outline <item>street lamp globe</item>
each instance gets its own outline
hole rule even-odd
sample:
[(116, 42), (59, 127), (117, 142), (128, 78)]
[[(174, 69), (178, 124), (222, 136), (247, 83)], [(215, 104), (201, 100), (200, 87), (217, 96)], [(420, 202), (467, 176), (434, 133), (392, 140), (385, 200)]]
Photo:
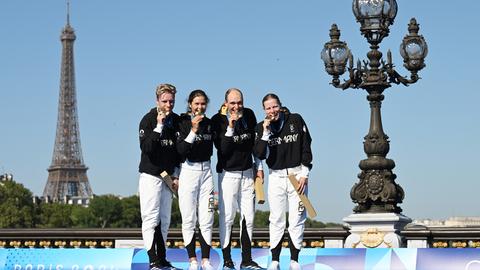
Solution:
[(337, 78), (344, 73), (347, 61), (350, 55), (350, 51), (346, 43), (339, 40), (340, 35), (340, 31), (335, 23), (330, 30), (330, 36), (331, 40), (325, 44), (323, 49), (321, 53), (321, 57), (324, 62), (327, 73)]
[(426, 42), (422, 35), (418, 35), (419, 27), (417, 23), (415, 18), (412, 18), (408, 26), (409, 34), (405, 36), (400, 46), (400, 53), (404, 60), (404, 64), (405, 68), (414, 73), (418, 72), (420, 70), (425, 67), (424, 60), (428, 53), (428, 47)]
[(353, 12), (357, 20), (361, 25), (360, 29), (362, 33), (367, 39), (370, 44), (375, 45), (379, 44), (384, 37), (388, 36), (389, 32), (389, 26), (392, 25), (396, 16), (398, 8), (395, 0), (353, 0), (352, 7)]

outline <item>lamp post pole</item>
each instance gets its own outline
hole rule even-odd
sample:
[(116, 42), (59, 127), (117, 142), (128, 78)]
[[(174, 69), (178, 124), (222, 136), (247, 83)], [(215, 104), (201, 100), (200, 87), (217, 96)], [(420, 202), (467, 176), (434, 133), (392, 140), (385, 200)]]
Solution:
[[(332, 75), (332, 85), (343, 90), (350, 88), (366, 90), (368, 94), (367, 99), (370, 104), (370, 126), (368, 134), (364, 138), (364, 148), (367, 158), (360, 161), (359, 166), (361, 170), (358, 176), (359, 182), (354, 184), (349, 195), (356, 204), (353, 214), (343, 220), (350, 225), (351, 235), (347, 238), (346, 247), (396, 247), (402, 245), (402, 240), (397, 233), (411, 220), (401, 214), (402, 210), (398, 205), (404, 200), (404, 190), (395, 182), (396, 176), (392, 171), (395, 166), (395, 161), (386, 157), (390, 148), (388, 137), (383, 130), (381, 115), (381, 104), (384, 98), (383, 91), (395, 84), (402, 84), (406, 86), (417, 82), (419, 78), (417, 73), (425, 66), (424, 61), (428, 51), (427, 45), (423, 37), (418, 34), (419, 26), (413, 17), (408, 28), (409, 32), (404, 38), (400, 47), (400, 52), (404, 60), (404, 67), (410, 71), (410, 78), (403, 77), (394, 68), (390, 51), (388, 51), (386, 61), (382, 58), (383, 54), (379, 51), (379, 45), (384, 37), (389, 35), (389, 27), (393, 22), (397, 12), (397, 5), (395, 0), (354, 0), (352, 7), (357, 20), (361, 25), (360, 30), (370, 44), (370, 50), (367, 54), (368, 61), (362, 61), (358, 60), (355, 68), (352, 54), (346, 43), (340, 40), (340, 31), (335, 23), (330, 30), (330, 41), (325, 44), (321, 54), (328, 74)], [(348, 70), (348, 79), (341, 83), (339, 77)]]

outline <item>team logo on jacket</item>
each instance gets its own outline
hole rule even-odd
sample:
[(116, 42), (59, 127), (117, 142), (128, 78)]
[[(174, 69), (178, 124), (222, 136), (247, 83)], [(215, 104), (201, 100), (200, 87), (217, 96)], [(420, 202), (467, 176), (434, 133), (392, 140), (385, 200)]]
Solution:
[(142, 138), (144, 137), (144, 131), (142, 128), (139, 132), (139, 137)]
[(161, 146), (167, 147), (169, 146), (173, 146), (174, 144), (173, 140), (169, 139), (164, 139), (160, 141)]
[(295, 129), (294, 124), (290, 124), (290, 131), (291, 133), (295, 133)]
[(212, 140), (212, 135), (210, 134), (199, 134), (195, 136), (195, 140), (196, 142), (203, 141), (208, 141)]
[(250, 133), (246, 133), (242, 134), (233, 136), (233, 139), (235, 143), (242, 142), (246, 140), (252, 139), (250, 138), (252, 137)]
[(286, 135), (282, 137), (271, 138), (268, 142), (269, 146), (273, 146), (278, 145), (285, 143), (292, 143), (297, 142), (299, 134), (297, 132), (296, 134), (292, 134)]

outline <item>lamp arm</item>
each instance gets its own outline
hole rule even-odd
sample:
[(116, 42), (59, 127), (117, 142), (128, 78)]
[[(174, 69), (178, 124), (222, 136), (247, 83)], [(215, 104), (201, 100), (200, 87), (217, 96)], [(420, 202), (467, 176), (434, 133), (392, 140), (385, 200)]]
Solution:
[(400, 75), (395, 69), (394, 70), (393, 64), (386, 64), (385, 63), (384, 68), (389, 77), (389, 82), (391, 83), (400, 84), (400, 83), (406, 86), (408, 86), (411, 84), (415, 83), (420, 79), (417, 73), (418, 72), (411, 72), (410, 79), (409, 79), (405, 76)]
[(341, 81), (337, 78), (339, 77), (333, 79), (331, 84), (335, 87), (340, 89), (345, 90), (349, 88), (358, 89), (362, 81), (361, 78), (362, 71), (361, 70), (357, 68), (350, 67), (348, 68), (349, 74), (349, 78), (342, 83), (339, 82)]

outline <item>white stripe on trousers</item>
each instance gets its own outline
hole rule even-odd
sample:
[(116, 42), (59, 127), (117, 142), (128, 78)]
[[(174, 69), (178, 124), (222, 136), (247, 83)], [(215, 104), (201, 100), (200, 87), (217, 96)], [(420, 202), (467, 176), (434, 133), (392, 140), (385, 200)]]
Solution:
[[(304, 224), (306, 220), (306, 211), (296, 191), (288, 179), (288, 173), (292, 173), (296, 175), (300, 173), (299, 166), (297, 171), (297, 168), (285, 170), (270, 170), (268, 188), (268, 199), (270, 207), (270, 213), (269, 220), (270, 248), (274, 249), (283, 238), (286, 222), (285, 212), (288, 203), (289, 220), (288, 218), (289, 225), (288, 230), (290, 238), (296, 249), (300, 249), (302, 247), (304, 228)], [(307, 194), (307, 188), (304, 193)]]
[(139, 179), (139, 187), (140, 207), (142, 222), (142, 235), (146, 250), (150, 250), (153, 242), (155, 230), (160, 221), (161, 224), (161, 231), (164, 241), (167, 242), (167, 236), (170, 223), (172, 199), (172, 194), (164, 182), (159, 178), (145, 173), (141, 173)]
[(211, 245), (212, 237), (212, 230), (214, 219), (214, 204), (213, 179), (211, 169), (208, 162), (203, 162), (203, 166), (187, 166), (184, 162), (181, 169), (179, 179), (179, 188), (178, 192), (179, 196), (179, 206), (182, 218), (182, 233), (185, 246), (189, 244), (193, 238), (198, 215), (198, 219), (200, 231), (205, 241), (209, 245)]
[(224, 169), (223, 173), (219, 174), (219, 228), (220, 240), (222, 248), (226, 248), (230, 241), (232, 227), (237, 210), (240, 209), (240, 236), (243, 234), (243, 228), (242, 219), (245, 218), (246, 230), (250, 241), (252, 241), (253, 223), (255, 211), (255, 198), (253, 174), (253, 169), (242, 171), (226, 172)]

